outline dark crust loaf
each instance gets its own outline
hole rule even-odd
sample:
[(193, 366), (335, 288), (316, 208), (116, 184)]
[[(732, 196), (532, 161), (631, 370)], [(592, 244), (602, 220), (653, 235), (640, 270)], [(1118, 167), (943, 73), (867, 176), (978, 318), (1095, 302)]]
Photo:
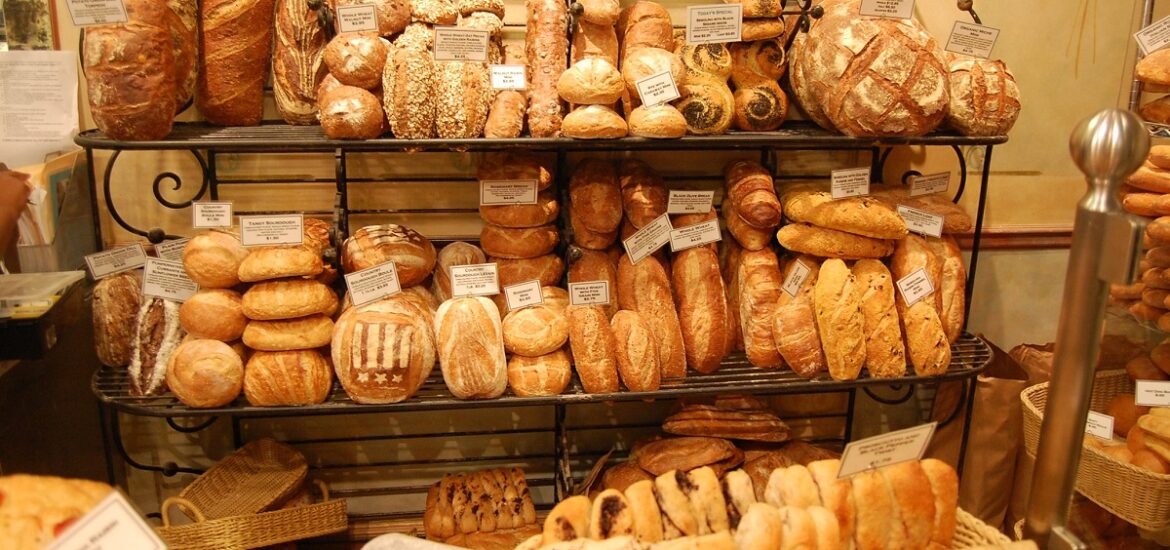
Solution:
[(135, 323), (135, 334), (129, 371), (132, 396), (155, 395), (165, 391), (165, 377), (168, 360), (182, 339), (182, 331), (179, 324), (179, 303), (152, 297), (143, 303)]
[(527, 14), (526, 55), (528, 66), (528, 126), (532, 137), (556, 137), (560, 136), (564, 110), (555, 85), (568, 66), (568, 28), (569, 20), (567, 3), (561, 0), (526, 0)]
[(92, 314), (95, 348), (99, 361), (104, 365), (112, 367), (126, 366), (131, 359), (136, 317), (141, 306), (142, 296), (140, 291), (141, 275), (137, 270), (112, 276), (99, 281), (95, 286), (93, 292)]

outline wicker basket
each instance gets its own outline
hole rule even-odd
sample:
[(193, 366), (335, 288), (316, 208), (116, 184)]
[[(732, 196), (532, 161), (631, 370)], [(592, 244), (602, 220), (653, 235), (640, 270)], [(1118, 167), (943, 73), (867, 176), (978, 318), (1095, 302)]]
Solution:
[[(1076, 487), (1077, 491), (1115, 515), (1141, 528), (1156, 531), (1170, 526), (1170, 475), (1159, 474), (1116, 460), (1094, 447), (1085, 447), (1082, 453)], [(1020, 394), (1025, 408), (1024, 421), (1025, 448), (1030, 456), (1035, 457), (1038, 448), (1043, 411), (1046, 403), (1048, 384), (1044, 383), (1026, 389)], [(1134, 384), (1123, 370), (1098, 372), (1091, 396), (1091, 410), (1105, 412), (1110, 401), (1118, 394), (1134, 392)]]
[(189, 501), (203, 517), (211, 520), (259, 513), (286, 498), (302, 486), (307, 476), (307, 464), (303, 455), (294, 449), (273, 439), (263, 438), (248, 443), (208, 470), (179, 493), (180, 504), (188, 515), (195, 516), (196, 510), (184, 508)]
[[(263, 547), (340, 532), (348, 528), (346, 500), (329, 500), (328, 489), (319, 482), (324, 502), (286, 509), (214, 519), (208, 519), (194, 503), (180, 497), (171, 497), (164, 502), (161, 510), (164, 526), (155, 530), (171, 550), (239, 550)], [(176, 507), (193, 517), (195, 523), (176, 526), (170, 526), (170, 512)]]
[(1010, 538), (998, 530), (986, 524), (979, 519), (960, 508), (957, 512), (956, 517), (957, 522), (952, 547), (956, 549), (973, 548), (1006, 544), (1012, 542)]

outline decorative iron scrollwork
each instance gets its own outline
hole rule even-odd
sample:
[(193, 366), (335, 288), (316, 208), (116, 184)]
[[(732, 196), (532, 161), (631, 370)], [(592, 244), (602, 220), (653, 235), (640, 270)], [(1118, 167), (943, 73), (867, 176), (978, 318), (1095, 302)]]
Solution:
[[(188, 208), (206, 194), (209, 185), (208, 168), (207, 162), (197, 150), (188, 150), (197, 161), (201, 170), (201, 185), (191, 199), (181, 202), (174, 202), (164, 197), (162, 189), (164, 182), (172, 182), (171, 191), (180, 191), (184, 184), (181, 176), (173, 172), (167, 171), (157, 174), (152, 183), (152, 192), (157, 202), (168, 209), (183, 209)], [(121, 227), (127, 231), (146, 238), (155, 244), (167, 239), (176, 239), (181, 237), (175, 235), (171, 235), (159, 228), (144, 230), (132, 225), (119, 213), (111, 191), (113, 170), (123, 150), (115, 150), (106, 165), (103, 175), (102, 186), (106, 207), (112, 219)]]

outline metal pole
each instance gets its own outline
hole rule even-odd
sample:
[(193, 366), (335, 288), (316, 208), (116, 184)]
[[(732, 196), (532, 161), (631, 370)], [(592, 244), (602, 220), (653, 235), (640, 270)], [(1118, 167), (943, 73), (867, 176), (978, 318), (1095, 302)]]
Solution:
[(1117, 192), (1123, 180), (1143, 163), (1148, 154), (1149, 137), (1140, 120), (1129, 111), (1109, 109), (1081, 122), (1073, 131), (1070, 141), (1071, 155), (1087, 179), (1089, 191), (1078, 205), (1054, 353), (1053, 374), (1049, 389), (1026, 520), (1025, 532), (1043, 548), (1078, 548), (1080, 543), (1064, 529), (1077, 474), (1103, 322), (1109, 282), (1129, 283), (1135, 277), (1144, 221), (1124, 213), (1117, 198)]
[[(1135, 111), (1139, 105), (1143, 91), (1143, 83), (1135, 77), (1131, 83), (1131, 87), (1128, 107), (1130, 111)], [(1144, 0), (1141, 24), (1141, 28), (1149, 26), (1152, 20), (1153, 8), (1154, 0)], [(1143, 56), (1139, 47), (1135, 56), (1136, 61), (1140, 61)]]

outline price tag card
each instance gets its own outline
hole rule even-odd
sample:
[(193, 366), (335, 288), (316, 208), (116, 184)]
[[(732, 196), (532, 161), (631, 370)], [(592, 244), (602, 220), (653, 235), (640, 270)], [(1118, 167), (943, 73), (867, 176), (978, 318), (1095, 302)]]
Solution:
[(571, 305), (608, 305), (610, 301), (609, 281), (589, 281), (591, 282), (569, 283), (568, 287)]
[(147, 259), (145, 249), (141, 243), (116, 249), (88, 255), (84, 258), (92, 278), (98, 280), (114, 274), (144, 266)]
[(956, 21), (954, 25), (945, 49), (950, 52), (982, 58), (989, 58), (1000, 31), (991, 27), (966, 22)]
[(482, 180), (480, 184), (480, 206), (520, 204), (535, 205), (538, 201), (538, 180)]
[(486, 62), (488, 58), (488, 47), (490, 39), (490, 32), (486, 30), (456, 27), (435, 27), (434, 58), (435, 62), (453, 61)]
[(911, 197), (945, 192), (949, 189), (950, 179), (950, 172), (941, 172), (939, 173), (917, 176), (911, 181), (909, 193)]
[(936, 238), (941, 237), (944, 223), (944, 218), (940, 216), (921, 210), (902, 205), (898, 205), (896, 209), (905, 222), (909, 231), (923, 235)]
[(1106, 440), (1112, 440), (1114, 429), (1114, 417), (1093, 411), (1089, 411), (1085, 428), (1085, 433), (1098, 438)]
[(718, 219), (708, 220), (708, 221), (676, 229), (670, 231), (670, 244), (673, 253), (686, 249), (721, 241), (721, 233)]
[(116, 490), (100, 502), (90, 511), (78, 519), (45, 548), (49, 550), (101, 550), (105, 549), (130, 550), (166, 550), (166, 546), (123, 495), (120, 491)]
[(345, 275), (345, 282), (350, 294), (354, 307), (359, 307), (399, 293), (401, 289), (395, 265), (393, 262), (386, 262), (376, 266)]
[(623, 244), (632, 263), (636, 263), (655, 252), (667, 244), (670, 240), (672, 228), (667, 214), (663, 214), (645, 226), (623, 241)]
[(340, 33), (379, 31), (376, 7), (372, 4), (358, 4), (360, 5), (340, 6), (335, 8)]
[(741, 4), (687, 6), (687, 13), (688, 24), (686, 31), (686, 40), (688, 44), (726, 43), (741, 41), (743, 10)]
[(1140, 406), (1161, 407), (1170, 406), (1170, 381), (1136, 380), (1135, 399), (1135, 403)]
[(1144, 56), (1170, 45), (1170, 16), (1167, 16), (1138, 31), (1134, 36)]
[(143, 295), (181, 302), (185, 301), (198, 291), (198, 285), (189, 278), (181, 262), (156, 258), (148, 258), (146, 262), (143, 277), (142, 291)]
[[(84, 27), (97, 25), (116, 24), (129, 22), (124, 3), (120, 0), (68, 0), (66, 5), (75, 26)], [(9, 17), (15, 17), (15, 14), (10, 14)]]
[(678, 99), (681, 95), (670, 71), (665, 71), (640, 79), (635, 82), (636, 87), (643, 104), (648, 107), (659, 105)]
[(782, 284), (782, 290), (791, 296), (795, 297), (811, 273), (811, 269), (807, 265), (800, 261), (796, 260), (790, 272)]
[(514, 310), (537, 305), (544, 304), (540, 281), (538, 280), (532, 280), (504, 287), (503, 291), (509, 310)]
[(184, 239), (171, 240), (165, 241), (154, 246), (154, 249), (158, 257), (162, 259), (176, 261), (181, 261), (183, 250), (191, 238), (182, 238)]
[(874, 469), (898, 463), (921, 459), (927, 446), (930, 441), (938, 423), (932, 422), (927, 424), (864, 439), (847, 444), (841, 456), (838, 478), (845, 478), (870, 469)]
[(526, 67), (522, 65), (492, 64), (490, 68), (491, 87), (495, 90), (526, 90)]
[(240, 230), (241, 244), (246, 247), (251, 246), (284, 245), (298, 245), (303, 243), (303, 214), (286, 215), (240, 216)]
[(465, 296), (489, 296), (499, 294), (497, 263), (486, 263), (484, 264), (458, 265), (450, 267), (451, 293), (452, 297)]
[(870, 167), (861, 167), (859, 168), (833, 170), (831, 173), (831, 191), (833, 199), (838, 199), (856, 196), (864, 196), (869, 194), (870, 178)]
[(896, 282), (907, 308), (912, 306), (919, 301), (932, 294), (935, 290), (924, 268), (920, 268)]
[(683, 214), (701, 214), (709, 212), (712, 207), (714, 195), (715, 191), (693, 191), (669, 190), (667, 213), (672, 215)]
[(915, 2), (914, 0), (862, 0), (860, 10), (860, 14), (864, 16), (869, 16), (902, 19), (911, 19)]
[(220, 202), (197, 202), (192, 204), (192, 226), (197, 229), (208, 228), (220, 228), (231, 227), (232, 223), (233, 209), (233, 203), (229, 201), (224, 201)]

